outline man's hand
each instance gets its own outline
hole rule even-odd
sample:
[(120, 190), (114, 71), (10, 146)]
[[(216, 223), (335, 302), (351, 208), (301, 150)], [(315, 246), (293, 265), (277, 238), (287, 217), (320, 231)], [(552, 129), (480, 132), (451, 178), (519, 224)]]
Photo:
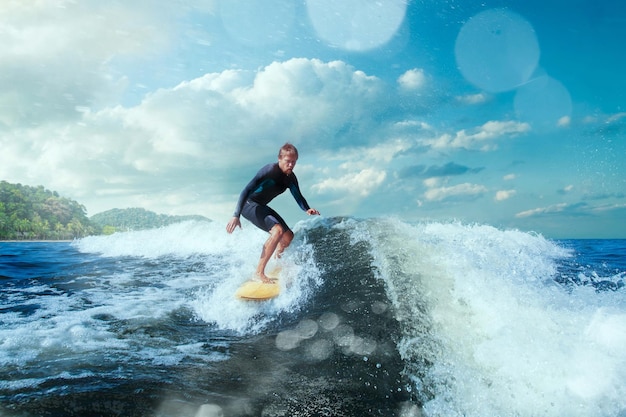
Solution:
[(311, 208), (307, 210), (307, 214), (310, 215), (320, 215), (320, 212), (317, 210), (313, 208)]
[(237, 226), (240, 228), (241, 228), (241, 223), (239, 217), (234, 216), (228, 223), (226, 227), (226, 230), (229, 234), (233, 232)]

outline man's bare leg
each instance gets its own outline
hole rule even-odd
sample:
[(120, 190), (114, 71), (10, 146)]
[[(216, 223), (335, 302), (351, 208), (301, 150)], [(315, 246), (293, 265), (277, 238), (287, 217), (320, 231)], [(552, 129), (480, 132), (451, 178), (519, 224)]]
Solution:
[(269, 232), (270, 236), (267, 240), (264, 245), (256, 272), (256, 274), (263, 282), (268, 283), (273, 282), (265, 274), (265, 268), (270, 259), (272, 255), (276, 249), (284, 234), (284, 230), (282, 226), (276, 223)]
[(278, 244), (277, 249), (275, 253), (276, 258), (280, 258), (285, 249), (288, 247), (293, 239), (294, 235), (292, 231), (288, 229), (288, 231), (283, 233), (282, 237)]

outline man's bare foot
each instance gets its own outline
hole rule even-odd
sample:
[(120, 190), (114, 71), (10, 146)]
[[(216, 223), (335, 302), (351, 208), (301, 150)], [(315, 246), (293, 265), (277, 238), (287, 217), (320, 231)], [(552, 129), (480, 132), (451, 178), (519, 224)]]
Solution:
[(264, 283), (271, 284), (275, 283), (276, 279), (277, 278), (270, 278), (265, 275), (266, 274), (256, 274), (256, 277), (261, 281)]

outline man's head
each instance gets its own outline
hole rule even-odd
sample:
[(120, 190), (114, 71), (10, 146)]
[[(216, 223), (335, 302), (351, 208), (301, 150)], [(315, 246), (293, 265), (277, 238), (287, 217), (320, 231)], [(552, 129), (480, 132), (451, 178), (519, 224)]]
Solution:
[(297, 161), (298, 157), (298, 152), (294, 145), (289, 143), (285, 143), (280, 149), (278, 156), (278, 164), (280, 168), (284, 173), (288, 175), (292, 173)]

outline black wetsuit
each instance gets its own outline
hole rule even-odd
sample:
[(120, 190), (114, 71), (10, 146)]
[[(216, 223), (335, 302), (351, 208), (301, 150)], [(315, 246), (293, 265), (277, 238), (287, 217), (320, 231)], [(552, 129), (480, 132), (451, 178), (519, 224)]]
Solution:
[(294, 198), (303, 211), (311, 209), (301, 193), (296, 176), (292, 173), (288, 175), (283, 172), (277, 163), (272, 163), (262, 167), (241, 193), (234, 214), (237, 218), (241, 215), (261, 229), (269, 232), (272, 227), (277, 224), (281, 224), (285, 231), (290, 230), (282, 216), (266, 205), (277, 196), (283, 193), (286, 189), (290, 190)]

